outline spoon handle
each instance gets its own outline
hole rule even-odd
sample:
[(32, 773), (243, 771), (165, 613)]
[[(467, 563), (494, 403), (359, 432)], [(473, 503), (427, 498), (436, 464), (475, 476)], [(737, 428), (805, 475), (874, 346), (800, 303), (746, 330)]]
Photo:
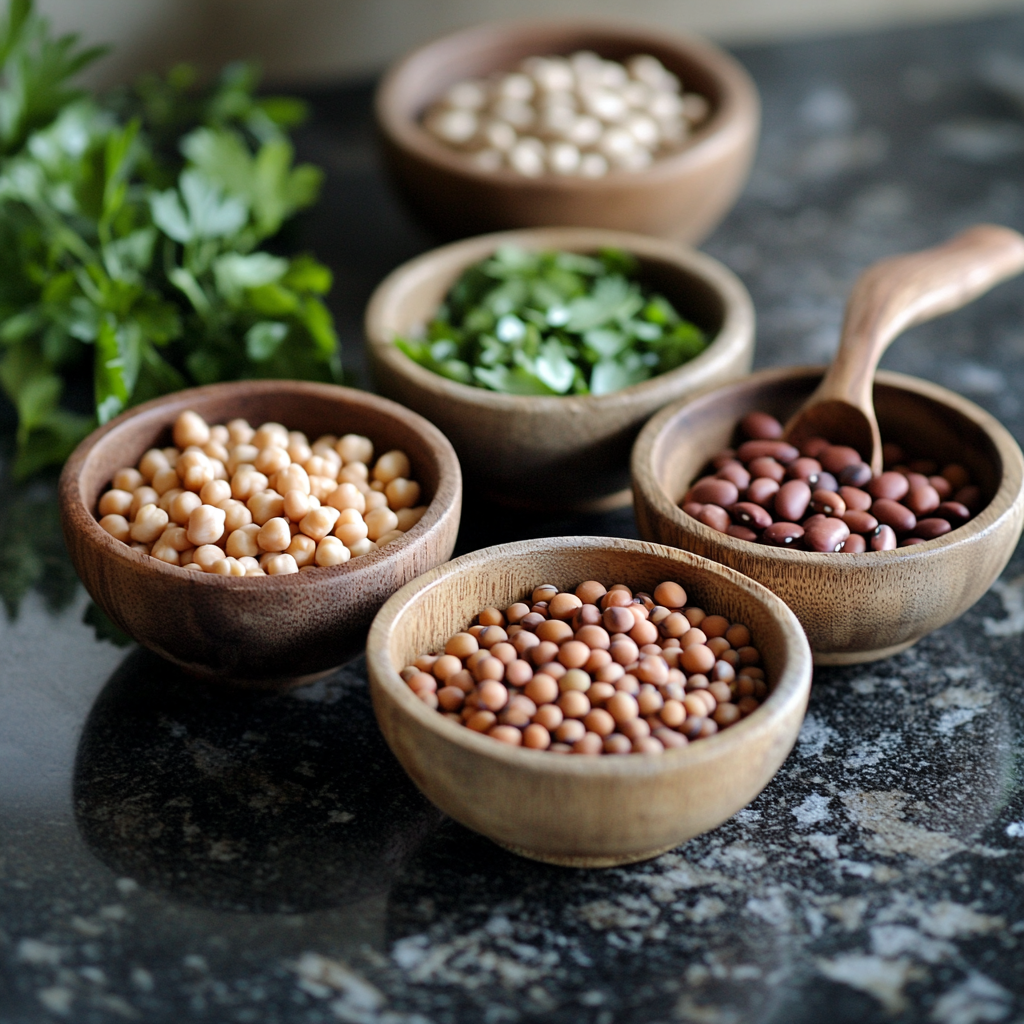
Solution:
[(966, 305), (1002, 281), (1024, 271), (1024, 236), (1006, 227), (981, 224), (966, 230), (942, 245), (922, 251), (888, 258), (872, 265), (857, 279), (848, 302), (838, 352), (816, 395), (816, 400), (839, 399), (870, 410), (874, 375), (879, 360), (894, 338), (910, 327)]

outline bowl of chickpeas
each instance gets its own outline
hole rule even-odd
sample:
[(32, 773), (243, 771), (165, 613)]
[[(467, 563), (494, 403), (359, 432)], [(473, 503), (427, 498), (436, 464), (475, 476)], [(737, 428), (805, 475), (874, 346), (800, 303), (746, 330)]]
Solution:
[(720, 824), (751, 801), (769, 782), (793, 747), (806, 709), (811, 681), (811, 651), (793, 612), (766, 588), (730, 569), (684, 551), (646, 542), (594, 537), (563, 537), (517, 542), (470, 553), (436, 568), (399, 590), (380, 610), (368, 634), (367, 659), (375, 715), (389, 745), (418, 788), (447, 815), (520, 855), (565, 866), (602, 867), (650, 858)]
[(738, 62), (706, 40), (636, 25), (584, 19), (556, 21), (536, 20), (481, 25), (435, 40), (407, 55), (388, 72), (376, 95), (376, 115), (385, 158), (400, 193), (421, 218), (446, 238), (519, 227), (562, 225), (600, 227), (660, 236), (695, 244), (707, 236), (730, 209), (747, 177), (755, 152), (761, 114), (756, 87)]
[(145, 646), (198, 675), (257, 685), (303, 680), (337, 666), (360, 648), (373, 615), (396, 589), (451, 556), (459, 524), (462, 490), (460, 466), (450, 443), (432, 424), (394, 402), (362, 391), (309, 382), (268, 380), (219, 384), (178, 392), (131, 409), (87, 437), (67, 462), (60, 481), (59, 502), (68, 555), (91, 596), (118, 627)]

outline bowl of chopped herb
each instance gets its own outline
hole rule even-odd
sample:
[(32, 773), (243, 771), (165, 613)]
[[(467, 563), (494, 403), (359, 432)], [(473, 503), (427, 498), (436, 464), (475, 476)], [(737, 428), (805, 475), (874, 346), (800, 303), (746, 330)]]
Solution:
[(743, 376), (750, 370), (754, 341), (754, 313), (751, 298), (740, 281), (720, 263), (685, 246), (649, 237), (588, 228), (540, 228), (475, 237), (428, 252), (397, 268), (377, 288), (367, 309), (365, 327), (378, 391), (427, 417), (452, 440), (469, 485), (495, 502), (526, 507), (592, 510), (622, 506), (631, 501), (628, 467), (630, 447), (643, 423), (662, 406)]

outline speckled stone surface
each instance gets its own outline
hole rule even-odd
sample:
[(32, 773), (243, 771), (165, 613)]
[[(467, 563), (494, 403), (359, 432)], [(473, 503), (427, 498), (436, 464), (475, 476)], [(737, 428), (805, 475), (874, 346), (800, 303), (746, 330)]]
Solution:
[[(578, 872), (523, 861), (444, 819), (421, 798), (387, 751), (372, 720), (362, 660), (313, 686), (276, 696), (204, 690), (149, 654), (98, 639), (87, 621), (88, 600), (62, 563), (50, 482), (19, 489), (4, 481), (0, 511), (0, 673), (0, 1023), (209, 1021), (380, 1024), (543, 1022), (602, 1024), (838, 1024), (891, 1021), (973, 1024), (1024, 1021), (1024, 694), (1020, 671), (1024, 630), (1024, 551), (974, 610), (902, 655), (870, 666), (818, 671), (809, 713), (794, 753), (757, 801), (719, 829), (651, 862), (624, 869)], [(980, 219), (1024, 228), (1024, 17), (739, 51), (765, 98), (764, 145), (742, 202), (705, 247), (741, 274), (758, 304), (758, 364), (825, 361), (836, 343), (844, 296), (859, 269), (877, 257), (934, 243)], [(373, 157), (368, 88), (322, 94), (299, 148), (329, 170), (323, 205), (290, 242), (315, 247), (337, 270), (334, 307), (345, 337), (347, 366), (361, 373), (360, 312), (372, 285), (397, 263), (429, 246), (389, 196)], [(1024, 281), (1013, 281), (966, 310), (907, 334), (883, 363), (943, 383), (980, 402), (1024, 440)], [(542, 521), (471, 505), (460, 550), (543, 533), (636, 534), (631, 514)]]

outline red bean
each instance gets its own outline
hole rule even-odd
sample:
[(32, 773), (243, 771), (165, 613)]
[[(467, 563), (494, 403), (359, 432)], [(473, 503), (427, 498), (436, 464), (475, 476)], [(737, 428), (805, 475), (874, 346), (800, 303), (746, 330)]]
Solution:
[(803, 537), (805, 531), (803, 526), (793, 522), (776, 522), (767, 528), (762, 535), (764, 540), (773, 545), (783, 547), (792, 546)]
[(841, 486), (838, 492), (845, 502), (848, 510), (863, 511), (867, 512), (870, 508), (873, 500), (869, 493), (857, 487), (849, 486)]
[(739, 461), (731, 461), (721, 468), (715, 476), (719, 479), (731, 481), (741, 491), (746, 489), (749, 485), (751, 479), (751, 475), (745, 467)]
[(908, 533), (914, 529), (917, 521), (916, 517), (910, 509), (896, 501), (891, 499), (879, 498), (873, 503), (871, 512), (880, 523), (891, 527), (898, 533)]
[(859, 452), (852, 447), (836, 445), (830, 445), (821, 452), (819, 459), (824, 469), (833, 474), (838, 474), (848, 466), (860, 464), (863, 460)]
[(785, 477), (786, 469), (783, 465), (773, 458), (768, 456), (764, 456), (750, 460), (747, 467), (754, 478), (766, 477), (781, 483)]
[(840, 486), (836, 477), (826, 471), (822, 471), (815, 482), (813, 487), (816, 489), (827, 490), (838, 494)]
[(912, 461), (908, 467), (914, 472), (928, 476), (938, 472), (938, 465), (934, 460), (921, 459)]
[(729, 515), (724, 508), (716, 504), (708, 504), (705, 505), (698, 517), (698, 521), (720, 532), (725, 532), (728, 528), (731, 522)]
[(982, 500), (981, 491), (979, 487), (975, 485), (968, 485), (958, 490), (954, 496), (954, 500), (960, 503), (968, 508), (972, 514), (976, 514), (982, 509)]
[(887, 471), (869, 482), (866, 489), (871, 496), (877, 499), (886, 499), (894, 501), (898, 501), (906, 495), (910, 486), (905, 476), (894, 471)]
[(779, 483), (768, 477), (760, 477), (753, 480), (747, 489), (746, 500), (767, 507), (773, 500), (780, 488)]
[(805, 528), (804, 543), (811, 550), (821, 552), (836, 552), (850, 535), (849, 527), (842, 520), (828, 517), (822, 521)]
[(783, 426), (778, 420), (766, 413), (755, 411), (747, 414), (740, 422), (740, 432), (749, 439), (758, 440), (772, 440), (780, 438), (783, 432)]
[(905, 458), (903, 450), (899, 445), (889, 442), (884, 442), (882, 448), (883, 462), (886, 467), (903, 462)]
[(940, 501), (939, 493), (927, 482), (922, 485), (911, 486), (908, 494), (904, 500), (906, 505), (919, 517), (934, 511), (938, 508)]
[(899, 546), (902, 547), (913, 546), (919, 544), (925, 543), (925, 539), (915, 536), (907, 537), (901, 540)]
[(736, 460), (737, 455), (735, 450), (731, 448), (727, 448), (718, 453), (712, 460), (712, 464), (716, 470), (731, 461)]
[(775, 509), (778, 516), (783, 520), (791, 522), (797, 522), (804, 516), (811, 499), (811, 488), (804, 480), (791, 480), (782, 485), (775, 497)]
[(791, 479), (800, 479), (812, 484), (816, 482), (822, 471), (821, 463), (815, 459), (807, 457), (800, 457), (789, 464), (786, 470), (787, 477)]
[(838, 475), (839, 482), (843, 485), (858, 487), (862, 487), (872, 479), (872, 471), (868, 464), (861, 462), (860, 464), (847, 466)]
[(745, 463), (763, 456), (769, 456), (784, 464), (790, 463), (799, 456), (799, 452), (794, 446), (779, 440), (750, 440), (740, 446), (736, 453), (738, 458)]
[(730, 507), (729, 511), (736, 524), (761, 531), (772, 524), (772, 517), (766, 510), (759, 505), (752, 502), (738, 502)]
[(820, 513), (830, 517), (842, 518), (846, 511), (845, 501), (835, 492), (819, 489), (812, 492), (810, 507), (816, 513)]
[(958, 464), (949, 464), (941, 471), (941, 475), (948, 480), (954, 491), (961, 489), (970, 483), (970, 477), (966, 469), (962, 466)]
[(743, 540), (752, 542), (757, 541), (758, 537), (757, 533), (747, 527), (733, 524), (729, 526), (725, 532), (730, 536)]
[(971, 514), (968, 508), (964, 505), (955, 501), (946, 501), (941, 503), (935, 511), (937, 517), (943, 518), (947, 520), (955, 527), (960, 525), (968, 520)]
[(915, 535), (927, 540), (933, 539), (944, 535), (952, 530), (952, 526), (945, 518), (926, 518), (918, 521), (914, 531)]
[(830, 445), (827, 439), (817, 436), (812, 436), (802, 443), (800, 450), (801, 455), (813, 458), (817, 458), (825, 448), (829, 447)]
[(854, 534), (865, 534), (873, 532), (877, 528), (878, 524), (877, 519), (868, 512), (848, 509), (844, 515), (840, 516)]
[(944, 477), (937, 475), (932, 475), (927, 478), (929, 483), (936, 491), (942, 501), (948, 500), (952, 497), (953, 489), (951, 484)]
[(889, 525), (880, 525), (876, 530), (870, 540), (870, 546), (873, 551), (884, 551), (896, 549), (897, 544), (896, 534)]
[(692, 487), (688, 494), (688, 500), (718, 505), (723, 507), (734, 504), (739, 499), (739, 490), (735, 484), (730, 481), (712, 478), (704, 478)]
[(682, 505), (682, 511), (694, 518), (698, 518), (704, 507), (703, 503), (689, 501)]
[(864, 553), (867, 549), (867, 542), (863, 536), (854, 532), (848, 537), (839, 550), (844, 553)]

